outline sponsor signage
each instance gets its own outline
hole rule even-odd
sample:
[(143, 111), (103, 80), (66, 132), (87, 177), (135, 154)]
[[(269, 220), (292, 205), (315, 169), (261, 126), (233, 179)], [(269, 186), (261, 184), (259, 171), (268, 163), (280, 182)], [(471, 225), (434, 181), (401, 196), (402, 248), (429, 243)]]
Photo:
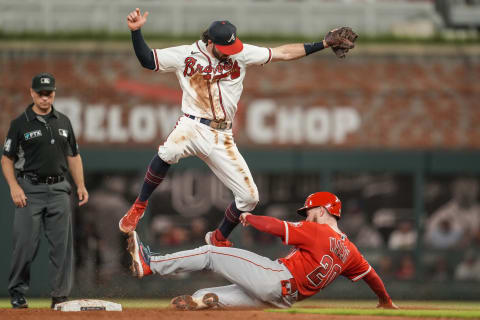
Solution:
[[(355, 134), (360, 128), (361, 122), (360, 116), (356, 109), (348, 106), (329, 107), (319, 106), (279, 106), (275, 100), (258, 99), (251, 102), (246, 108), (244, 124), (240, 121), (233, 123), (237, 142), (253, 145), (277, 145), (281, 146), (302, 145), (342, 145), (349, 135)], [(164, 141), (181, 115), (180, 105), (174, 106), (161, 104), (157, 105), (137, 105), (130, 108), (123, 108), (118, 105), (106, 105), (100, 104), (86, 105), (74, 98), (56, 98), (57, 110), (65, 113), (70, 118), (78, 139), (83, 145), (96, 144), (150, 144), (157, 145)]]

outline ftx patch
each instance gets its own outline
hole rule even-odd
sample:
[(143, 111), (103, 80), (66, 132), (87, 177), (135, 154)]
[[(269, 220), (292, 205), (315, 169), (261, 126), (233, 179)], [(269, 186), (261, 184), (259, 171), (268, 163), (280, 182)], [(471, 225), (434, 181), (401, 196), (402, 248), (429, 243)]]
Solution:
[(24, 134), (24, 137), (26, 141), (34, 138), (42, 136), (42, 134), (41, 130), (34, 130), (36, 131), (29, 132)]

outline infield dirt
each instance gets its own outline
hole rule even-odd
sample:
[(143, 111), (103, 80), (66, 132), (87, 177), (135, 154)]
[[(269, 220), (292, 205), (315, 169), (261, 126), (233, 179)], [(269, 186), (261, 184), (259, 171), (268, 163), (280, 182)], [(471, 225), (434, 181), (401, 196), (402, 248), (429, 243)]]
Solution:
[(349, 319), (361, 320), (365, 319), (386, 320), (427, 319), (439, 319), (441, 318), (408, 317), (374, 316), (341, 316), (310, 314), (273, 313), (260, 310), (220, 310), (198, 311), (180, 311), (162, 308), (154, 309), (144, 309), (128, 308), (121, 312), (92, 311), (76, 312), (67, 312), (55, 311), (48, 309), (24, 309), (20, 310), (6, 309), (0, 309), (0, 319), (5, 320), (13, 320), (34, 319), (38, 320), (49, 319), (58, 320), (58, 319), (81, 320), (87, 319), (138, 320), (164, 319), (183, 320), (191, 319), (202, 320), (222, 319), (237, 320), (253, 319), (254, 320), (288, 320), (315, 319), (330, 319), (334, 320)]

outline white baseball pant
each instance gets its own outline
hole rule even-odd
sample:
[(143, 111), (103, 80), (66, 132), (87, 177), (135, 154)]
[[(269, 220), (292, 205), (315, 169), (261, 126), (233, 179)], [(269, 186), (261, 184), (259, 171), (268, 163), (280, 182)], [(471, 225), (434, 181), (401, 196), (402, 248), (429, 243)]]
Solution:
[(232, 130), (217, 130), (186, 116), (181, 116), (175, 127), (166, 140), (158, 149), (158, 155), (164, 161), (170, 164), (178, 163), (179, 160), (190, 156), (196, 156), (204, 161), (210, 168), (215, 175), (233, 192), (237, 208), (242, 211), (250, 211), (254, 209), (259, 200), (258, 191), (248, 167), (245, 161), (237, 148), (233, 138)]

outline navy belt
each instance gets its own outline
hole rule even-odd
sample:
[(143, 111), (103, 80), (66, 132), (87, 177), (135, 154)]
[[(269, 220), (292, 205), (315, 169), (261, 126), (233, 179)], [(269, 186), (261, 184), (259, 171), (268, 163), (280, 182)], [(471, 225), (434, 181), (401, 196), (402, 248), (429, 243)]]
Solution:
[(185, 113), (185, 116), (191, 119), (198, 121), (203, 124), (218, 130), (227, 130), (232, 128), (232, 122), (230, 121), (222, 121), (212, 120), (191, 115)]

